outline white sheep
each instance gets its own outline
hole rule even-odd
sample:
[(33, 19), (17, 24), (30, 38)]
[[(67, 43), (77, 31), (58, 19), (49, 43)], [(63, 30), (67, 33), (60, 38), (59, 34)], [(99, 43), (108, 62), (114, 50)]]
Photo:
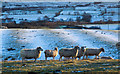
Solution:
[(35, 48), (37, 49), (22, 49), (20, 53), (20, 54), (22, 58), (22, 63), (24, 59), (30, 59), (34, 58), (35, 59), (34, 63), (36, 60), (36, 59), (40, 57), (41, 53), (41, 51), (42, 51), (44, 50), (40, 47)]
[(83, 46), (79, 49), (81, 50), (78, 50), (78, 53), (77, 58), (79, 58), (79, 61), (82, 56), (83, 56), (84, 52), (85, 46)]
[(45, 55), (45, 59), (47, 60), (47, 57), (53, 57), (53, 61), (56, 56), (57, 56), (58, 52), (58, 48), (57, 47), (53, 50), (46, 50), (44, 51)]
[(80, 49), (79, 46), (75, 46), (74, 48), (63, 48), (60, 50), (59, 51), (60, 58), (59, 61), (62, 60), (62, 57), (69, 57), (67, 58), (72, 57), (72, 61), (74, 57), (77, 57), (78, 51)]
[(98, 58), (102, 51), (103, 52), (104, 52), (104, 48), (85, 48), (85, 51), (83, 55), (83, 60), (85, 55), (87, 60), (88, 55), (89, 56), (94, 56), (95, 55), (97, 59), (97, 55), (98, 56)]

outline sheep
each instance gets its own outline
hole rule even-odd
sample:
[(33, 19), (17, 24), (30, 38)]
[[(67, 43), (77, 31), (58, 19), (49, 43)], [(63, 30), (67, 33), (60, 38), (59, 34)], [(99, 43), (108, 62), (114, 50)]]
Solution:
[(120, 49), (120, 42), (116, 43), (116, 46), (119, 51)]
[(69, 57), (67, 58), (72, 57), (72, 61), (73, 59), (73, 57), (77, 57), (78, 51), (79, 48), (80, 50), (79, 46), (75, 46), (74, 48), (61, 48), (63, 49), (59, 50), (59, 54), (60, 56), (59, 61), (62, 60), (62, 57)]
[(80, 50), (78, 50), (78, 52), (77, 59), (78, 57), (80, 61), (81, 55), (82, 57), (84, 52), (85, 46), (82, 47), (81, 46)]
[(45, 55), (45, 59), (47, 60), (47, 57), (53, 57), (53, 61), (56, 56), (57, 56), (58, 52), (58, 48), (57, 47), (53, 50), (46, 50), (44, 51)]
[(37, 49), (22, 49), (20, 53), (20, 54), (22, 58), (22, 63), (24, 59), (30, 59), (34, 58), (35, 59), (34, 63), (35, 61), (36, 63), (36, 59), (40, 57), (41, 53), (41, 51), (42, 51), (44, 50), (40, 47), (35, 48)]
[(85, 50), (83, 51), (85, 51), (83, 55), (83, 60), (85, 55), (87, 60), (88, 55), (89, 56), (94, 56), (95, 55), (97, 59), (97, 55), (99, 58), (99, 56), (103, 50), (104, 53), (104, 48), (85, 48)]

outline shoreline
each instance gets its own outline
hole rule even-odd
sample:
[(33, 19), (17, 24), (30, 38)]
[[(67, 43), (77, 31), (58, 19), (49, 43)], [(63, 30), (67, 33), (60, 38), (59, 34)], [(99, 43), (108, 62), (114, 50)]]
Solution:
[[(66, 26), (66, 27), (62, 29), (83, 29), (81, 28), (90, 29), (87, 27), (82, 27), (85, 25), (93, 25), (98, 24), (96, 25), (100, 24), (104, 25), (102, 24), (111, 24), (109, 25), (114, 24), (118, 24), (119, 26), (120, 21), (105, 22), (92, 23), (86, 22), (53, 22), (39, 21), (34, 21), (30, 22), (22, 22), (18, 24), (14, 22), (8, 23), (2, 23), (2, 27), (3, 25), (6, 30), (7, 28), (10, 29), (14, 29), (18, 28), (23, 29), (61, 29), (60, 26)], [(98, 27), (95, 29), (100, 29)]]

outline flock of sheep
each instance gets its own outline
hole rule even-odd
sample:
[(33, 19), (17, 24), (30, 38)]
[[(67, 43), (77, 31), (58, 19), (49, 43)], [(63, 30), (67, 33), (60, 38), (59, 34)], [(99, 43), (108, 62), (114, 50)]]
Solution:
[[(97, 55), (99, 58), (100, 53), (103, 52), (104, 52), (104, 48), (91, 48), (81, 47), (81, 48), (78, 46), (73, 47), (75, 48), (63, 48), (59, 50), (59, 54), (60, 56), (59, 61), (63, 60), (62, 59), (62, 57), (68, 58), (72, 57), (72, 60), (78, 58), (79, 58), (80, 61), (80, 59), (83, 55), (83, 60), (86, 55), (86, 60), (88, 56), (94, 56), (95, 55), (97, 59)], [(37, 49), (22, 49), (20, 53), (20, 54), (22, 58), (22, 63), (25, 59), (29, 59), (34, 58), (36, 62), (36, 59), (40, 57), (41, 53), (41, 51), (42, 51), (44, 50), (40, 47), (35, 48)], [(45, 59), (47, 60), (47, 57), (53, 57), (53, 60), (58, 54), (58, 48), (57, 47), (53, 50), (46, 50), (44, 51), (45, 55)]]

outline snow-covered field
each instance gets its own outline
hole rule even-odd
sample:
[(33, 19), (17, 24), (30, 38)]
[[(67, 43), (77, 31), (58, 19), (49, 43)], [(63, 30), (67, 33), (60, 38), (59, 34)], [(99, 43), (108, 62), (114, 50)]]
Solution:
[[(8, 58), (8, 60), (12, 60), (14, 58), (16, 60), (21, 60), (20, 55), (20, 50), (26, 48), (35, 48), (39, 46), (40, 46), (45, 50), (49, 49), (53, 50), (56, 47), (58, 47), (58, 49), (65, 48), (71, 48), (77, 45), (81, 47), (82, 46), (87, 46), (87, 48), (98, 48), (103, 47), (105, 50), (105, 52), (102, 52), (100, 56), (110, 56), (114, 58), (114, 59), (118, 59), (118, 51), (115, 46), (115, 45), (118, 41), (118, 33), (116, 32), (104, 30), (87, 30), (81, 29), (83, 30), (77, 29), (20, 29), (16, 30), (14, 29), (12, 30), (2, 29), (0, 32), (2, 32), (2, 34), (0, 36), (2, 40), (2, 42), (0, 44), (2, 45), (1, 50), (2, 48), (2, 60), (6, 60), (4, 59)], [(44, 60), (45, 58), (44, 51), (43, 53), (42, 51), (41, 56), (38, 60)], [(6, 50), (9, 48), (12, 48), (17, 50), (10, 51)], [(54, 58), (57, 59), (59, 59), (59, 54), (58, 56)], [(49, 60), (53, 58), (48, 58)], [(88, 57), (91, 58), (95, 58), (93, 57)]]
[[(109, 21), (107, 20), (116, 21), (120, 21), (118, 18), (118, 16), (120, 13), (117, 11), (119, 10), (117, 6), (120, 5), (116, 2), (105, 2), (97, 4), (94, 4), (94, 2), (22, 2), (18, 3), (16, 2), (12, 2), (4, 3), (3, 1), (3, 9), (16, 8), (15, 10), (10, 9), (12, 10), (2, 12), (3, 16), (1, 16), (2, 18), (8, 20), (5, 18), (14, 18), (8, 22), (16, 21), (16, 23), (20, 23), (21, 20), (19, 19), (24, 19), (22, 20), (23, 22), (26, 18), (27, 21), (34, 21), (40, 19), (38, 18), (42, 18), (39, 20), (43, 20), (44, 16), (48, 16), (50, 18), (55, 18), (54, 22), (55, 20), (60, 21), (62, 19), (63, 19), (62, 21), (69, 21), (69, 19), (73, 19), (73, 21), (76, 21), (76, 17), (82, 17), (81, 15), (85, 12), (90, 14), (91, 15), (92, 15), (91, 21), (89, 22), (104, 21)], [(57, 13), (61, 10), (62, 8), (62, 10), (58, 16), (56, 17), (54, 17), (55, 13)], [(7, 21), (3, 21), (3, 23), (8, 23)], [(41, 13), (38, 13), (38, 11), (41, 11)], [(22, 9), (19, 9), (20, 8)], [(24, 9), (25, 8), (27, 9)], [(37, 15), (39, 16), (36, 16)]]

